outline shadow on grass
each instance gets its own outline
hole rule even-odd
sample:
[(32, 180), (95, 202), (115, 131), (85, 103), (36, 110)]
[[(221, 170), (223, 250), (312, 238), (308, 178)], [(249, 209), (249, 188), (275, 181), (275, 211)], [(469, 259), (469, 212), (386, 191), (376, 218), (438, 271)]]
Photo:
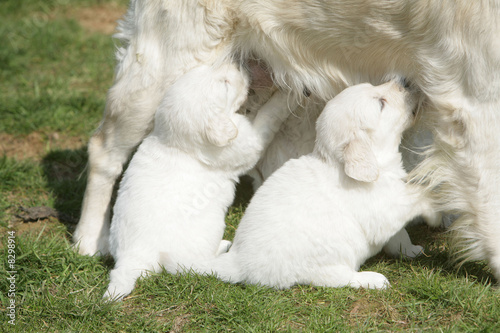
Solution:
[(233, 203), (232, 205), (233, 207), (237, 207), (242, 206), (240, 207), (246, 208), (252, 197), (254, 192), (253, 190), (252, 183), (252, 178), (248, 176), (244, 176), (240, 178), (240, 181), (236, 188), (235, 198)]
[(443, 253), (438, 250), (427, 251), (426, 256), (418, 257), (412, 265), (430, 270), (435, 270), (440, 272), (443, 274), (460, 278), (463, 278), (480, 283), (485, 285), (490, 284), (495, 284), (496, 280), (492, 272), (485, 261), (474, 261), (466, 262), (462, 264), (454, 259), (453, 252), (447, 248)]
[[(87, 147), (83, 147), (75, 150), (55, 150), (50, 152), (43, 158), (42, 163), (44, 174), (47, 180), (47, 185), (55, 198), (54, 207), (57, 211), (64, 214), (70, 218), (58, 220), (66, 226), (66, 236), (71, 243), (71, 237), (76, 227), (79, 217), (87, 179), (87, 164), (88, 160)], [(114, 265), (114, 260), (110, 255), (100, 257), (101, 263), (110, 270)]]
[(43, 172), (47, 180), (47, 185), (55, 198), (54, 207), (58, 212), (63, 213), (69, 217), (60, 221), (66, 225), (69, 234), (73, 232), (77, 224), (86, 183), (86, 172), (87, 156), (86, 147), (74, 150), (58, 150), (52, 151), (45, 156), (42, 161)]
[[(88, 159), (87, 150), (86, 146), (75, 150), (56, 150), (49, 153), (43, 158), (42, 165), (47, 184), (55, 198), (54, 207), (58, 212), (63, 213), (70, 217), (61, 222), (65, 224), (70, 234), (74, 231), (78, 220), (86, 184), (87, 176), (86, 168)], [(244, 176), (241, 180), (237, 187), (233, 207), (243, 207), (243, 209), (247, 206), (253, 194), (252, 182), (251, 178)], [(117, 186), (116, 185), (112, 201), (112, 203), (115, 199)], [(119, 183), (120, 179), (118, 179), (117, 184)]]
[(409, 233), (413, 243), (424, 247), (424, 253), (416, 258), (411, 260), (407, 259), (398, 259), (390, 258), (386, 255), (382, 253), (369, 260), (368, 263), (373, 263), (379, 261), (385, 261), (389, 264), (393, 263), (398, 260), (402, 260), (408, 263), (410, 267), (420, 270), (434, 271), (450, 277), (465, 278), (485, 285), (490, 284), (494, 284), (496, 281), (492, 272), (485, 261), (472, 261), (461, 264), (455, 259), (453, 250), (449, 245), (449, 235), (445, 228), (432, 228), (423, 223), (406, 227)]

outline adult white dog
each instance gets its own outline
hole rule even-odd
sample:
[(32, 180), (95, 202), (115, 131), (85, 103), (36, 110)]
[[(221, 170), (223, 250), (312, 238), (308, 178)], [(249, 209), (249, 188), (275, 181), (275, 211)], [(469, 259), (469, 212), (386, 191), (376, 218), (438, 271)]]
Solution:
[(433, 133), (435, 143), (427, 158), (413, 173), (433, 193), (438, 209), (462, 214), (454, 224), (456, 242), (465, 259), (487, 259), (496, 279), (500, 278), (500, 130), (500, 0), (390, 1), (364, 0), (309, 0), (299, 1), (277, 0), (163, 0), (133, 1), (117, 36), (124, 41), (124, 47), (119, 50), (116, 81), (109, 93), (104, 121), (89, 143), (89, 176), (80, 221), (74, 236), (82, 253), (106, 252), (110, 199), (113, 185), (130, 153), (151, 128), (154, 113), (166, 88), (183, 73), (202, 62), (227, 61), (235, 55), (244, 60), (251, 56), (261, 59), (272, 69), (274, 81), (301, 93), (305, 87), (317, 98), (327, 100), (347, 86), (363, 82), (380, 83), (386, 75), (400, 74), (420, 88), (425, 97), (422, 113)]
[(215, 257), (218, 253), (227, 251), (230, 242), (222, 241), (227, 209), (232, 202), (238, 177), (253, 167), (289, 113), (286, 94), (278, 92), (260, 109), (252, 123), (243, 115), (236, 113), (247, 97), (247, 79), (234, 65), (223, 65), (219, 67), (200, 66), (183, 75), (168, 89), (155, 117), (154, 130), (142, 143), (133, 157), (120, 185), (110, 232), (110, 250), (115, 259), (115, 266), (111, 273), (106, 298), (121, 298), (131, 292), (137, 278), (147, 272), (160, 270), (158, 264), (160, 252), (168, 252), (173, 261), (187, 268), (199, 261)]
[[(400, 85), (393, 81), (376, 87), (369, 84), (361, 84), (346, 89), (329, 102), (317, 121), (317, 139), (313, 153), (289, 161), (274, 173), (258, 190), (252, 199), (238, 227), (233, 244), (229, 252), (192, 267), (196, 271), (204, 273), (214, 272), (225, 281), (257, 284), (283, 289), (298, 284), (311, 284), (321, 286), (337, 287), (346, 286), (381, 289), (390, 285), (383, 275), (373, 272), (356, 272), (366, 259), (376, 254), (409, 221), (419, 215), (427, 216), (431, 224), (438, 222), (430, 201), (423, 196), (417, 185), (408, 184), (398, 148), (403, 131), (413, 123), (416, 99)], [(173, 273), (183, 269), (170, 260), (170, 253), (165, 253), (164, 258), (165, 269)]]

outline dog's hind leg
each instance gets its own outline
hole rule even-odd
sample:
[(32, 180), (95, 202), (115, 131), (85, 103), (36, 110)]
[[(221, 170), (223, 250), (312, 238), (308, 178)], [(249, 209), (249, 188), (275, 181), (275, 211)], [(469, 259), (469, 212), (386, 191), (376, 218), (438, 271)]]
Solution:
[(436, 144), (427, 157), (412, 173), (417, 180), (427, 187), (427, 192), (431, 193), (439, 211), (455, 213), (458, 218), (450, 227), (451, 243), (456, 259), (462, 262), (469, 260), (488, 260), (490, 266), (496, 279), (500, 280), (500, 225), (499, 221), (500, 211), (500, 131), (500, 102), (475, 105), (471, 101), (457, 106), (451, 105), (448, 109), (442, 108), (439, 112), (439, 126), (436, 130)]
[[(497, 281), (500, 282), (500, 147), (500, 97), (498, 101), (480, 109), (469, 110), (471, 121), (465, 124), (468, 136), (465, 154), (466, 160), (467, 165), (463, 166), (459, 164), (460, 170), (454, 169), (456, 177), (467, 178), (458, 171), (468, 170), (468, 181), (465, 185), (455, 180), (455, 192), (464, 191), (459, 200), (455, 200), (451, 205), (459, 206), (465, 199), (469, 201), (467, 207), (459, 218), (450, 228), (455, 236), (453, 240), (454, 244), (459, 251), (456, 255), (458, 259), (486, 259)], [(469, 176), (474, 174), (474, 178)]]

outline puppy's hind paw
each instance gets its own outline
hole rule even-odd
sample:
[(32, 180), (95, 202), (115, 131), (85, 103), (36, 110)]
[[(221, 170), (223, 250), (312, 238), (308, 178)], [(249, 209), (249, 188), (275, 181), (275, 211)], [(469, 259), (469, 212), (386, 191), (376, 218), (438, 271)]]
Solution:
[(386, 289), (390, 287), (390, 283), (385, 276), (379, 273), (366, 271), (368, 272), (358, 272), (353, 276), (352, 280), (349, 284), (349, 286), (356, 288), (379, 289)]
[(224, 253), (228, 252), (232, 244), (232, 242), (227, 240), (222, 240), (220, 243), (215, 255), (218, 256)]

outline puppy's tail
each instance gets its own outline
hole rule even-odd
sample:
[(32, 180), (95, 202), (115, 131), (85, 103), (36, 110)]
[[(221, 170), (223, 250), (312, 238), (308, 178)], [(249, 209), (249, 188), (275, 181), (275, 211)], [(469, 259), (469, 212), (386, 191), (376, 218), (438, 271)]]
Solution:
[(218, 256), (212, 259), (192, 263), (188, 266), (183, 266), (177, 263), (167, 252), (160, 252), (160, 264), (164, 267), (166, 271), (172, 274), (177, 274), (194, 273), (204, 275), (214, 275), (219, 279), (226, 282), (235, 283), (242, 282), (241, 272), (237, 263), (235, 251), (229, 251)]

